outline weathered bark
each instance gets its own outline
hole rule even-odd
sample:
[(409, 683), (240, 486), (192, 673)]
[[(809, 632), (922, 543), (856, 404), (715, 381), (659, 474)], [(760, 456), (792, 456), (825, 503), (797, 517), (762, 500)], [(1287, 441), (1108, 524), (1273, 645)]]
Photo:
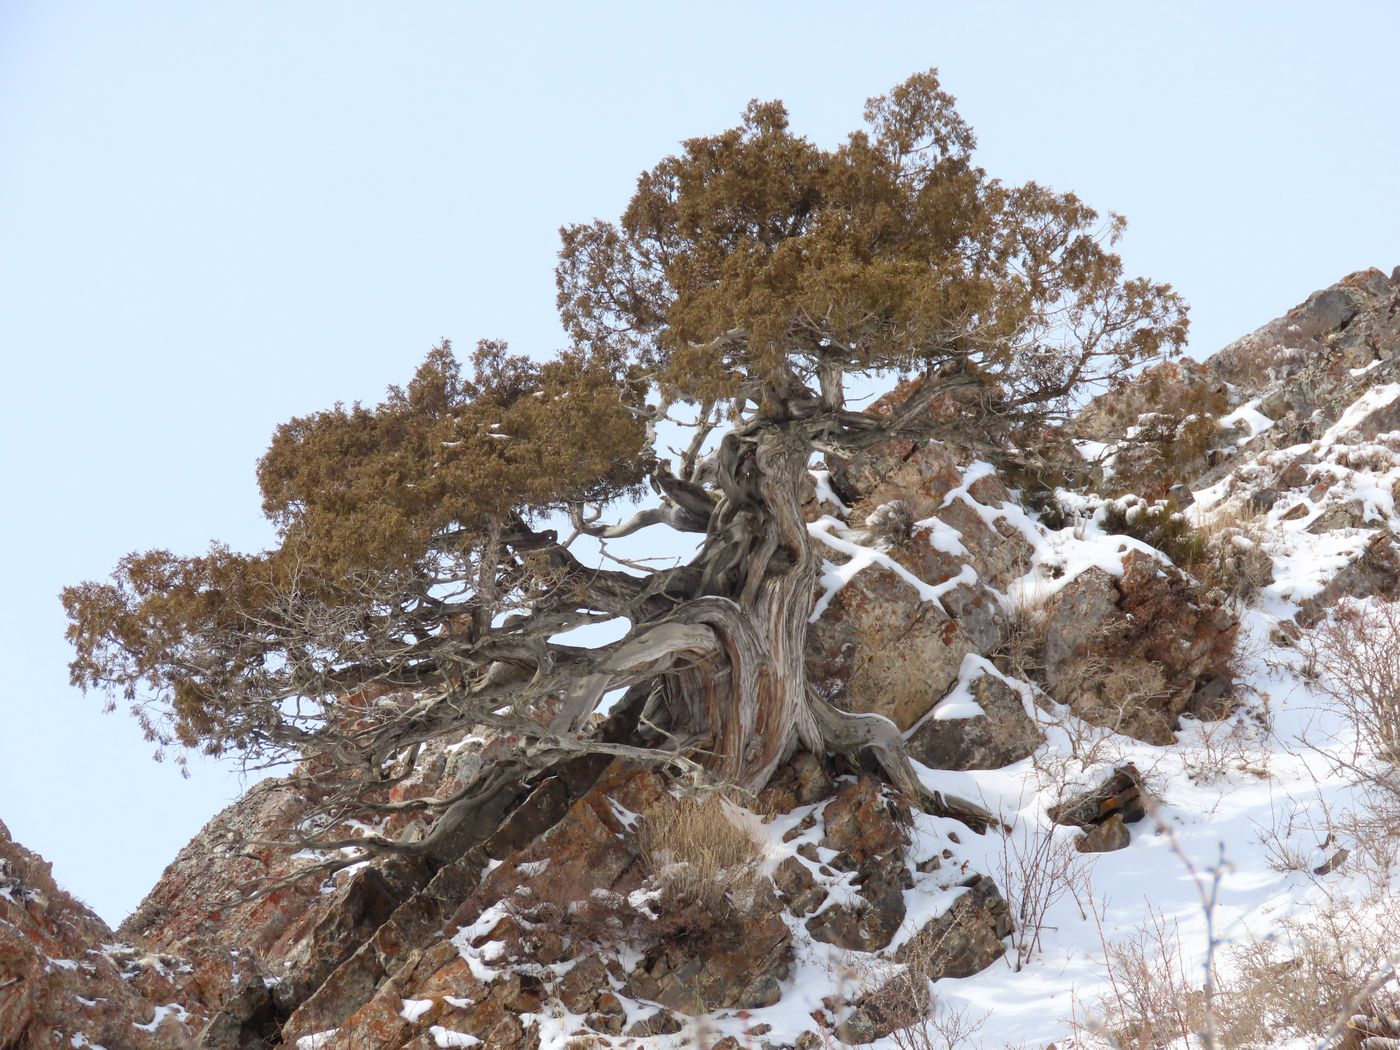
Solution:
[[(915, 797), (927, 795), (914, 775), (897, 728), (884, 717), (839, 711), (810, 688), (806, 674), (806, 646), (820, 560), (814, 549), (801, 508), (811, 446), (802, 434), (771, 424), (742, 439), (731, 435), (719, 449), (717, 469), (721, 492), (699, 559), (705, 593), (678, 610), (677, 619), (713, 630), (715, 647), (711, 654), (668, 674), (661, 695), (670, 734), (708, 740), (708, 766), (715, 775), (751, 790), (761, 790), (781, 762), (798, 746), (815, 753), (870, 754), (896, 786)], [(985, 810), (962, 800), (931, 796), (932, 807), (979, 827), (992, 822)]]

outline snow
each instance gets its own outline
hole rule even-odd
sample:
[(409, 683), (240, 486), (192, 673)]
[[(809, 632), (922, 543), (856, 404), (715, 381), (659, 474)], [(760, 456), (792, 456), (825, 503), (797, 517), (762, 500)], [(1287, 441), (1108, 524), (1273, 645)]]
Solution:
[(1373, 387), (1364, 392), (1322, 436), (1318, 443), (1323, 446), (1336, 444), (1346, 437), (1371, 414), (1393, 403), (1400, 395), (1400, 384), (1385, 384)]
[[(916, 812), (909, 861), (915, 885), (905, 893), (906, 920), (878, 960), (812, 942), (801, 920), (790, 919), (797, 956), (779, 1004), (738, 1016), (720, 1011), (707, 1018), (707, 1039), (730, 1033), (743, 1042), (745, 1028), (770, 1024), (769, 1040), (785, 1041), (812, 1027), (811, 1014), (835, 993), (849, 997), (891, 972), (888, 957), (967, 890), (957, 883), (969, 873), (989, 874), (1001, 885), (1009, 856), (1044, 834), (1068, 840), (1077, 830), (1049, 827), (1045, 811), (1068, 794), (1097, 783), (1118, 764), (1132, 761), (1161, 800), (1149, 818), (1131, 827), (1131, 845), (1114, 853), (1083, 856), (1089, 878), (1083, 895), (1066, 895), (1048, 913), (1040, 952), (1017, 973), (1009, 957), (971, 978), (939, 980), (934, 990), (942, 1010), (964, 1009), (987, 1022), (972, 1046), (1059, 1044), (1108, 990), (1104, 952), (1156, 910), (1178, 933), (1186, 973), (1198, 983), (1210, 929), (1201, 896), (1218, 877), (1219, 896), (1210, 919), (1219, 942), (1214, 960), (1224, 978), (1233, 971), (1230, 950), (1338, 897), (1360, 898), (1365, 876), (1343, 868), (1323, 882), (1313, 873), (1347, 843), (1327, 836), (1334, 815), (1366, 804), (1362, 788), (1317, 750), (1329, 741), (1347, 745), (1349, 730), (1308, 677), (1301, 653), (1274, 643), (1271, 633), (1363, 550), (1378, 526), (1398, 526), (1392, 491), (1400, 465), (1351, 470), (1333, 446), (1362, 416), (1351, 412), (1311, 450), (1322, 452), (1316, 469), (1335, 474), (1331, 488), (1300, 517), (1281, 519), (1303, 495), (1291, 492), (1234, 541), (1237, 547), (1260, 546), (1273, 558), (1274, 579), (1241, 614), (1239, 711), (1215, 724), (1184, 719), (1175, 744), (1155, 747), (1087, 724), (1045, 696), (1034, 704), (1031, 687), (1007, 678), (1047, 737), (1037, 753), (1005, 769), (949, 771), (916, 767), (926, 788), (978, 801), (1012, 828), (1010, 836), (973, 834), (956, 822)], [(1124, 556), (1136, 549), (1162, 561), (1160, 552), (1103, 528), (1104, 504), (1060, 494), (1077, 521), (1050, 531), (1016, 503), (987, 506), (971, 496), (970, 487), (991, 468), (973, 463), (945, 502), (962, 501), (989, 525), (1011, 526), (1033, 550), (1028, 567), (1003, 596), (1008, 603), (1043, 601), (1089, 568), (1121, 576)], [(871, 565), (886, 568), (927, 600), (936, 600), (949, 582), (917, 580), (832, 516), (809, 527), (828, 550), (818, 615), (845, 584)], [(847, 874), (821, 871), (831, 852), (821, 850), (821, 822), (784, 844), (783, 840), (821, 805), (778, 816), (765, 826), (769, 871), (793, 856), (830, 892), (827, 907), (860, 899)], [(979, 716), (969, 685), (981, 674), (1002, 674), (980, 655), (965, 658), (956, 684), (924, 717), (939, 720)], [(1311, 533), (1306, 528), (1330, 507), (1348, 499), (1361, 502), (1368, 527)], [(1238, 484), (1230, 477), (1196, 495), (1201, 520), (1240, 503)], [(956, 557), (963, 542), (935, 518), (919, 523), (937, 548)], [(1273, 425), (1251, 404), (1231, 414), (1255, 436)], [(915, 865), (947, 850), (952, 854), (931, 874), (918, 874)], [(1365, 413), (1400, 395), (1399, 388), (1369, 397)], [(1280, 848), (1302, 858), (1297, 871), (1278, 864)], [(685, 1045), (687, 1031), (652, 1043), (657, 1047)], [(1283, 463), (1309, 447), (1278, 452)], [(893, 1039), (884, 1039), (873, 1050), (896, 1050)], [(817, 860), (795, 853), (804, 845)]]
[(188, 1015), (186, 1010), (177, 1003), (155, 1006), (154, 1014), (151, 1021), (145, 1024), (138, 1024), (133, 1021), (133, 1027), (152, 1034), (159, 1028), (166, 1018), (172, 1016), (183, 1023)]
[(1219, 419), (1220, 425), (1227, 430), (1241, 423), (1247, 428), (1247, 436), (1238, 444), (1243, 444), (1273, 427), (1276, 422), (1259, 411), (1258, 407), (1260, 399), (1256, 399), (1238, 407), (1238, 408)]
[(819, 582), (823, 588), (810, 617), (811, 622), (817, 621), (843, 587), (861, 571), (875, 564), (894, 574), (915, 590), (923, 600), (941, 604), (940, 597), (959, 585), (977, 583), (977, 573), (969, 564), (964, 564), (959, 574), (934, 586), (921, 580), (884, 552), (860, 544), (849, 537), (844, 523), (828, 514), (807, 526), (811, 535), (833, 550), (848, 556), (848, 560), (840, 565), (826, 560)]
[(627, 831), (632, 831), (640, 819), (640, 815), (630, 810), (609, 796), (605, 798), (614, 816)]
[(970, 688), (970, 683), (988, 672), (1001, 677), (991, 663), (979, 655), (970, 653), (964, 656), (956, 683), (919, 723), (910, 729), (910, 733), (917, 731), (925, 720), (943, 721), (985, 716), (986, 712), (973, 697)]
[[(802, 919), (784, 912), (793, 936), (794, 964), (775, 1006), (739, 1012), (719, 1010), (645, 1046), (677, 1049), (730, 1035), (746, 1045), (748, 1029), (767, 1024), (769, 1041), (789, 1042), (812, 1027), (812, 1015), (836, 995), (849, 1000), (895, 971), (892, 955), (969, 890), (962, 884), (972, 874), (990, 875), (1005, 891), (1016, 854), (1043, 840), (1070, 842), (1079, 832), (1050, 825), (1046, 811), (1069, 794), (1098, 783), (1119, 764), (1133, 762), (1159, 802), (1120, 852), (1082, 856), (1086, 882), (1049, 909), (1040, 950), (1017, 972), (1013, 951), (979, 975), (936, 982), (939, 1008), (987, 1018), (975, 1047), (1064, 1045), (1072, 1017), (1086, 1015), (1107, 990), (1105, 953), (1155, 909), (1177, 931), (1188, 975), (1199, 975), (1213, 934), (1221, 942), (1215, 960), (1224, 977), (1232, 972), (1230, 951), (1334, 900), (1361, 900), (1368, 874), (1347, 865), (1322, 879), (1314, 873), (1342, 847), (1361, 848), (1336, 833), (1336, 815), (1367, 806), (1364, 786), (1325, 752), (1355, 747), (1354, 732), (1334, 709), (1296, 648), (1276, 642), (1278, 628), (1366, 548), (1377, 528), (1400, 529), (1393, 493), (1400, 464), (1389, 445), (1344, 444), (1366, 416), (1400, 397), (1400, 383), (1367, 391), (1317, 442), (1271, 453), (1282, 463), (1305, 452), (1316, 455), (1311, 472), (1332, 482), (1314, 496), (1314, 478), (1258, 516), (1234, 543), (1263, 549), (1272, 559), (1273, 579), (1241, 612), (1239, 710), (1219, 723), (1184, 720), (1175, 743), (1155, 747), (1092, 725), (976, 654), (964, 657), (955, 685), (931, 708), (924, 720), (950, 721), (984, 716), (971, 688), (981, 675), (993, 675), (1014, 689), (1046, 738), (1035, 754), (1002, 769), (955, 771), (914, 767), (925, 788), (978, 802), (1011, 828), (1009, 834), (973, 834), (959, 822), (915, 811), (907, 859), (912, 885), (903, 895), (907, 915), (891, 943), (876, 958), (816, 942)], [(996, 596), (1009, 607), (1043, 602), (1091, 568), (1121, 577), (1125, 556), (1138, 550), (1161, 562), (1161, 552), (1103, 528), (1108, 502), (1060, 492), (1073, 523), (1052, 530), (1013, 500), (989, 506), (972, 495), (973, 486), (994, 471), (989, 463), (967, 464), (941, 506), (964, 505), (989, 527), (1021, 536), (1031, 550), (1024, 572)], [(966, 561), (945, 580), (922, 580), (844, 521), (848, 511), (831, 489), (829, 472), (813, 471), (818, 501), (835, 510), (808, 525), (826, 557), (812, 619), (819, 619), (842, 588), (871, 566), (889, 572), (926, 602), (937, 603), (954, 588), (982, 582)], [(837, 854), (823, 846), (822, 803), (804, 806), (766, 821), (729, 801), (725, 813), (762, 842), (765, 873), (794, 858), (828, 894), (818, 911), (861, 901), (855, 875), (829, 866)], [(501, 945), (486, 938), (510, 911), (497, 903), (451, 938), (475, 979), (489, 982), (506, 968)], [(1232, 474), (1194, 496), (1198, 525), (1238, 510), (1253, 488)], [(535, 1027), (541, 1047), (564, 1047), (585, 1020), (553, 1003), (522, 1020)], [(953, 558), (970, 557), (959, 531), (933, 515), (915, 524), (932, 548)], [(1329, 510), (1351, 500), (1361, 505), (1364, 527), (1308, 532)], [(1226, 427), (1240, 422), (1253, 438), (1274, 425), (1250, 401), (1220, 420)], [(446, 995), (441, 999), (403, 999), (400, 1017), (419, 1024), (437, 1002), (462, 1010), (472, 1002)], [(427, 1031), (437, 1047), (474, 1047), (482, 1041), (435, 1024)], [(657, 1008), (617, 992), (629, 1025)], [(297, 1050), (314, 1050), (330, 1041), (335, 1030), (299, 1038)], [(640, 817), (609, 798), (612, 815), (630, 831)], [(655, 905), (655, 891), (635, 890), (628, 902), (641, 912)], [(1220, 896), (1209, 916), (1201, 901), (1216, 879)], [(540, 874), (546, 861), (520, 866), (522, 875)], [(1300, 859), (1293, 869), (1279, 862), (1281, 850)], [(894, 1039), (883, 1039), (871, 1050), (896, 1050)], [(924, 873), (919, 865), (936, 858), (940, 865)], [(1102, 457), (1107, 446), (1080, 449)], [(1363, 454), (1371, 465), (1347, 465)], [(1306, 513), (1285, 519), (1301, 503)]]
[(935, 516), (916, 523), (915, 530), (926, 533), (929, 545), (934, 549), (953, 556), (965, 556), (969, 553), (962, 541), (961, 532)]
[(400, 1015), (408, 1024), (417, 1024), (421, 1017), (429, 1011), (435, 1004), (432, 999), (415, 1000), (411, 999), (403, 999)]
[[(457, 933), (451, 940), (473, 975), (478, 981), (489, 982), (499, 974), (499, 968), (491, 964), (500, 957), (503, 949), (498, 942), (486, 941), (480, 945), (472, 944), (491, 932), (510, 912), (505, 903), (498, 902), (485, 910), (473, 923), (459, 928)], [(409, 1001), (405, 1000), (405, 1010)]]
[(437, 1047), (441, 1048), (464, 1047), (472, 1047), (483, 1045), (480, 1039), (469, 1034), (454, 1031), (435, 1025), (429, 1027), (429, 1032)]
[(849, 509), (836, 495), (830, 484), (831, 472), (827, 470), (814, 470), (809, 472), (813, 479), (817, 498), (820, 503), (825, 503), (835, 507), (839, 514), (844, 517), (849, 514)]

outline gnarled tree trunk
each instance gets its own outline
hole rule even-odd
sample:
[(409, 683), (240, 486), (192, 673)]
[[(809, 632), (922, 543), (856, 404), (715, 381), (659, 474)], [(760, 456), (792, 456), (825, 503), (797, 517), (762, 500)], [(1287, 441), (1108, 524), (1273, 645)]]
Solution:
[[(714, 651), (664, 677), (644, 718), (667, 729), (675, 742), (703, 740), (704, 762), (717, 776), (752, 790), (762, 789), (777, 767), (798, 745), (816, 754), (869, 752), (897, 786), (915, 796), (928, 794), (914, 776), (896, 726), (880, 716), (854, 714), (836, 709), (809, 686), (806, 668), (807, 639), (821, 560), (813, 546), (802, 510), (811, 445), (804, 437), (770, 424), (745, 437), (727, 436), (717, 455), (720, 494), (700, 556), (701, 592), (672, 617), (713, 631)], [(970, 803), (933, 796), (934, 807), (977, 825), (989, 822), (988, 814)]]

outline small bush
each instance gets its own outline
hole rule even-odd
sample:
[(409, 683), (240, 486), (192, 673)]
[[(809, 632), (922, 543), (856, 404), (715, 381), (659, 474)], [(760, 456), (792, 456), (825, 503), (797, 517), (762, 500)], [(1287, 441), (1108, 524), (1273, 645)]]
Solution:
[(1010, 832), (1003, 837), (996, 880), (1002, 888), (1014, 923), (1011, 940), (1014, 951), (1013, 967), (1018, 971), (1040, 951), (1043, 932), (1047, 929), (1049, 912), (1063, 897), (1070, 896), (1080, 905), (1081, 917), (1086, 917), (1082, 904), (1090, 889), (1091, 860), (1079, 851), (1071, 835), (1053, 826), (1045, 829), (1032, 828), (1023, 837)]
[(1306, 649), (1318, 674), (1318, 686), (1331, 697), (1357, 732), (1357, 749), (1348, 765), (1354, 766), (1363, 753), (1393, 765), (1400, 762), (1400, 602), (1346, 600), (1338, 604), (1330, 617), (1312, 631)]
[(1094, 1015), (1074, 1018), (1076, 1045), (1107, 1046), (1115, 1050), (1153, 1050), (1180, 1041), (1189, 1046), (1190, 1036), (1203, 1026), (1203, 996), (1187, 979), (1177, 924), (1149, 905), (1147, 921), (1125, 936), (1109, 942), (1100, 925), (1109, 989), (1099, 1000)]
[(1101, 526), (1107, 531), (1130, 536), (1163, 552), (1179, 567), (1186, 569), (1205, 558), (1209, 537), (1194, 525), (1188, 517), (1166, 501), (1148, 502), (1138, 497), (1126, 497), (1104, 503)]
[(1208, 591), (1215, 591), (1227, 600), (1245, 602), (1272, 579), (1272, 562), (1260, 545), (1262, 530), (1245, 503), (1194, 520), (1187, 514), (1176, 510), (1170, 501), (1149, 502), (1132, 496), (1106, 502), (1102, 510), (1102, 525), (1107, 531), (1128, 535), (1163, 552), (1175, 565), (1199, 581)]
[(1271, 1047), (1288, 1038), (1314, 1040), (1337, 1035), (1353, 1016), (1386, 1016), (1400, 1008), (1392, 964), (1400, 928), (1392, 900), (1377, 908), (1360, 908), (1348, 902), (1336, 902), (1308, 920), (1285, 921), (1276, 937), (1248, 942), (1235, 950), (1232, 958), (1239, 975), (1222, 990), (1217, 1002), (1222, 1042), (1228, 1047)]
[(997, 646), (989, 655), (1004, 673), (1028, 681), (1037, 681), (1042, 678), (1044, 655), (1050, 622), (1050, 605), (1044, 592), (1039, 592), (1032, 588), (1024, 588), (1017, 592), (1006, 607)]
[(1264, 533), (1261, 520), (1246, 501), (1212, 512), (1194, 526), (1203, 541), (1195, 560), (1181, 566), (1207, 587), (1222, 592), (1228, 599), (1245, 603), (1273, 579), (1272, 559), (1262, 547)]
[(1110, 990), (1098, 1001), (1094, 1016), (1075, 1017), (1075, 1044), (1084, 1047), (1109, 1047), (1113, 1050), (1152, 1050), (1174, 1044), (1186, 1046), (1197, 1033), (1214, 1032), (1213, 1043), (1202, 1038), (1203, 1045), (1221, 1050), (1264, 1050), (1296, 1040), (1330, 1047), (1355, 1018), (1360, 1028), (1373, 1019), (1395, 1016), (1400, 1002), (1394, 971), (1395, 944), (1400, 943), (1400, 914), (1393, 900), (1373, 899), (1361, 904), (1339, 900), (1306, 920), (1285, 920), (1273, 937), (1240, 943), (1231, 953), (1230, 979), (1216, 982), (1212, 996), (1189, 979), (1177, 924), (1150, 907), (1148, 920), (1129, 935), (1109, 942), (1101, 927)]

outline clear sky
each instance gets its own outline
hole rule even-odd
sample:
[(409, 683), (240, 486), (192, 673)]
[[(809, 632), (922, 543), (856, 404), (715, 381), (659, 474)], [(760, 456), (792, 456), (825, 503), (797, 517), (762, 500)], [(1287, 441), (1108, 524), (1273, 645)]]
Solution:
[(115, 924), (130, 910), (183, 843), (240, 788), (230, 770), (197, 761), (187, 782), (172, 764), (156, 765), (134, 722), (68, 687), (60, 587), (106, 574), (124, 552), (158, 546), (193, 554), (215, 536), (245, 549), (266, 543), (252, 468), (277, 422), (336, 402), (375, 399), (439, 338), (501, 337), (534, 354), (559, 346), (552, 272), (559, 224), (616, 214), (637, 176), (685, 137), (731, 126), (750, 97), (786, 99), (798, 130), (829, 144), (857, 125), (863, 100), (934, 64), (979, 134), (981, 164), (1005, 180), (1039, 179), (1130, 218), (1124, 253), (1131, 269), (1174, 283), (1193, 305), (1192, 353), (1203, 356), (1356, 268), (1400, 264), (1400, 81), (1394, 68), (1400, 4), (1374, 3), (884, 3), (526, 4), (303, 2), (0, 1), (0, 437), (5, 475), (0, 614), (0, 816), (19, 840), (52, 859), (58, 879)]

